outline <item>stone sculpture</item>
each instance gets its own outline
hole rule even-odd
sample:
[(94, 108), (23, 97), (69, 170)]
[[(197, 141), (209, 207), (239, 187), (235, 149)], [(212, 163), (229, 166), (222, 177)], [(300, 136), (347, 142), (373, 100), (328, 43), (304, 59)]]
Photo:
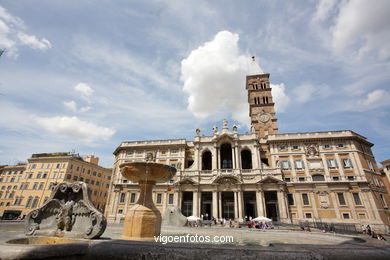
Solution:
[(97, 210), (90, 201), (88, 194), (87, 185), (83, 182), (77, 182), (73, 183), (63, 182), (56, 186), (47, 202), (39, 208), (32, 211), (26, 216), (25, 225), (27, 236), (52, 236), (59, 237), (82, 238), (91, 239), (100, 237), (104, 233), (106, 226), (106, 220), (102, 213)]
[(183, 215), (182, 215), (180, 210), (178, 207), (174, 206), (167, 206), (162, 216), (162, 226), (171, 226), (180, 227), (185, 226), (185, 225), (187, 222), (187, 218)]

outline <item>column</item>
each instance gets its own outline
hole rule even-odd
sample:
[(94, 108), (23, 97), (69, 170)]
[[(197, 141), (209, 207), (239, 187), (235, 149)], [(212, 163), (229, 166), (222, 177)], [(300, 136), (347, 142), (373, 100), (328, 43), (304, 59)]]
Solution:
[(243, 196), (242, 191), (238, 191), (238, 195), (237, 193), (238, 197), (238, 217), (241, 221), (243, 218)]
[(198, 191), (193, 191), (193, 207), (192, 214), (193, 216), (197, 216), (200, 217), (198, 211)]
[(279, 191), (281, 190), (277, 191), (277, 195), (279, 208), (280, 219), (281, 221), (287, 219), (287, 212), (284, 195), (284, 191)]
[[(336, 163), (337, 161), (337, 166), (341, 176), (342, 176), (346, 175), (344, 173), (344, 168), (341, 160), (340, 159), (339, 154), (337, 153), (335, 153)], [(343, 179), (343, 177), (340, 178)]]
[(167, 202), (169, 195), (168, 191), (166, 191), (162, 193), (162, 214), (165, 210), (167, 205)]
[(218, 192), (218, 208), (219, 214), (218, 218), (222, 218), (222, 192)]
[(125, 200), (124, 213), (123, 211), (124, 215), (128, 213), (127, 212), (129, 201), (130, 192), (128, 191), (127, 191), (125, 196)]
[(265, 216), (266, 214), (265, 210), (264, 209), (264, 194), (262, 190), (258, 190), (257, 192), (256, 190), (256, 202), (257, 216), (255, 217), (261, 216)]
[(238, 169), (241, 169), (240, 156), (239, 150), (237, 145), (235, 145), (234, 150), (235, 148), (236, 162), (236, 167), (234, 168)]
[(302, 193), (300, 192), (296, 192), (295, 195), (295, 201), (297, 208), (297, 218), (302, 220), (304, 218), (303, 213), (303, 208), (302, 197)]
[(179, 205), (178, 200), (180, 199), (178, 198), (179, 192), (178, 191), (174, 191), (174, 198), (173, 205), (175, 205), (179, 208), (181, 208)]
[(232, 168), (235, 169), (237, 168), (236, 161), (236, 148), (234, 144), (232, 147)]
[(338, 202), (336, 196), (337, 195), (333, 192), (329, 192), (331, 193), (329, 194), (332, 200), (332, 204), (335, 211), (337, 220), (340, 220), (341, 218), (340, 209), (339, 211)]
[(214, 149), (212, 153), (212, 170), (218, 169), (217, 151), (217, 146), (218, 145), (214, 144)]
[[(113, 213), (115, 217), (114, 218), (116, 222), (116, 220), (118, 209), (118, 202), (120, 191), (121, 190), (115, 190), (114, 193), (115, 191), (113, 206), (113, 210), (112, 214)], [(119, 224), (119, 219), (118, 222)]]
[(212, 216), (216, 218), (218, 218), (218, 193), (217, 191), (213, 191), (212, 194)]
[(237, 199), (238, 195), (237, 197), (237, 193), (236, 191), (232, 191), (234, 192), (234, 218), (237, 219), (238, 219), (238, 203)]

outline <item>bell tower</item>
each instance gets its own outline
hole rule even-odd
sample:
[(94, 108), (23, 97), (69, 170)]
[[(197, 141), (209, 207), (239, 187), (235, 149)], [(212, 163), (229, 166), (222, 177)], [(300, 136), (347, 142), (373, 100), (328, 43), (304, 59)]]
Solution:
[(257, 133), (260, 138), (264, 138), (270, 134), (277, 134), (278, 132), (277, 121), (271, 89), (269, 79), (270, 74), (258, 74), (256, 75), (250, 75), (246, 77), (246, 88), (248, 92), (249, 114), (253, 131)]

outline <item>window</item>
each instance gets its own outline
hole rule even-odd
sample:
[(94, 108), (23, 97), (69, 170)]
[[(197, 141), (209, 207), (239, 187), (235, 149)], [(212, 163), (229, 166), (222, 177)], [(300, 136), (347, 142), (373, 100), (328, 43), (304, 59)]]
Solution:
[(96, 186), (100, 186), (100, 181), (96, 181)]
[(42, 178), (47, 178), (47, 173), (44, 173), (42, 176)]
[(32, 208), (38, 207), (37, 206), (39, 201), (39, 197), (35, 197), (33, 203), (32, 204)]
[(304, 182), (305, 181), (305, 177), (299, 177), (298, 181), (299, 179), (299, 182)]
[(71, 179), (71, 175), (67, 174), (66, 177), (67, 180), (70, 180)]
[(374, 167), (371, 161), (369, 160), (367, 160), (368, 165), (370, 170), (373, 171), (374, 171)]
[(94, 193), (94, 196), (97, 196), (97, 191), (95, 189)]
[(358, 205), (362, 205), (361, 199), (360, 198), (359, 193), (352, 193), (354, 199), (355, 205), (360, 206)]
[(167, 151), (165, 150), (163, 150), (160, 152), (162, 156), (166, 155)]
[(125, 193), (121, 193), (120, 196), (120, 203), (124, 203), (125, 201), (125, 196), (126, 194)]
[(161, 204), (162, 202), (162, 194), (160, 193), (157, 194), (156, 204)]
[(312, 218), (312, 214), (310, 213), (305, 213), (305, 218), (307, 218), (311, 219)]
[(78, 180), (78, 177), (77, 176), (73, 176), (73, 180), (76, 181)]
[(48, 190), (50, 190), (54, 188), (54, 186), (53, 182), (50, 182), (49, 187), (48, 185)]
[(343, 148), (346, 146), (342, 143), (340, 143), (335, 146), (338, 148)]
[(62, 168), (66, 168), (66, 163), (63, 163)]
[(98, 177), (101, 177), (103, 175), (100, 173), (98, 173)]
[(129, 156), (133, 156), (134, 152), (132, 151), (128, 151), (127, 154)]
[(93, 176), (96, 176), (97, 174), (95, 170), (93, 173)]
[(338, 167), (337, 164), (336, 160), (334, 159), (327, 159), (327, 164), (329, 168), (333, 169)]
[(282, 170), (283, 169), (290, 169), (290, 162), (285, 160), (284, 160), (280, 162)]
[(131, 193), (130, 199), (130, 203), (135, 203), (136, 195), (135, 193)]
[(29, 174), (28, 178), (31, 179), (33, 176), (33, 174)]
[(88, 179), (86, 179), (85, 182), (87, 184), (89, 184), (90, 180)]
[(49, 198), (47, 195), (44, 199), (43, 203), (45, 203)]
[(80, 176), (79, 181), (84, 181), (84, 179), (85, 178), (81, 177)]
[(294, 205), (295, 205), (294, 200), (293, 194), (292, 193), (288, 193), (287, 195), (288, 201), (288, 205), (291, 205), (289, 206)]
[(89, 176), (91, 171), (89, 170), (88, 170), (87, 173)]
[(35, 182), (32, 189), (35, 190), (37, 189), (38, 184), (39, 183)]
[(343, 167), (346, 168), (352, 168), (352, 161), (349, 159), (342, 159)]
[(118, 211), (118, 214), (122, 214), (123, 212), (122, 208), (121, 210), (120, 208)]
[(80, 169), (79, 165), (78, 167), (77, 165), (76, 171), (79, 171)]
[(60, 168), (60, 164), (58, 162), (56, 165), (57, 170), (58, 169)]
[(173, 204), (174, 196), (174, 194), (169, 194), (168, 200), (168, 204)]
[(253, 90), (257, 90), (258, 89), (258, 85), (257, 82), (253, 82), (252, 84), (253, 86)]
[(310, 205), (309, 198), (307, 193), (302, 193), (302, 195), (303, 205), (307, 206)]
[(381, 201), (382, 203), (384, 208), (388, 208), (387, 202), (386, 201), (383, 195), (384, 194), (380, 194)]
[(41, 182), (39, 186), (39, 190), (43, 190), (44, 184), (44, 182)]
[(346, 200), (345, 202), (344, 194), (342, 193), (337, 193), (338, 198), (339, 202), (339, 205), (346, 205)]
[(73, 169), (73, 164), (71, 164), (70, 167), (70, 169)]
[(31, 206), (31, 205), (33, 198), (34, 197), (30, 196), (27, 201), (26, 206), (26, 208), (30, 208)]
[(299, 150), (300, 148), (300, 146), (298, 145), (293, 145), (292, 148), (294, 150)]
[(299, 170), (299, 169), (303, 169), (304, 167), (304, 165), (302, 160), (296, 160), (294, 161), (295, 167), (295, 168)]
[(287, 182), (291, 182), (291, 178), (287, 177), (283, 179), (285, 180), (283, 181)]
[(91, 180), (91, 185), (94, 185), (95, 184), (95, 180)]
[(85, 168), (82, 168), (82, 173), (85, 173)]
[(315, 181), (325, 181), (324, 175), (319, 174), (315, 174), (312, 176), (312, 180)]
[(343, 219), (350, 219), (350, 214), (348, 213), (342, 213)]
[(177, 154), (178, 152), (178, 150), (174, 149), (176, 150), (171, 150), (171, 154)]
[(287, 150), (287, 146), (283, 145), (281, 146), (279, 146), (279, 151), (283, 151)]
[(333, 181), (339, 181), (339, 176), (334, 176), (332, 177)]
[(351, 181), (355, 180), (355, 176), (347, 176), (347, 178), (350, 182)]

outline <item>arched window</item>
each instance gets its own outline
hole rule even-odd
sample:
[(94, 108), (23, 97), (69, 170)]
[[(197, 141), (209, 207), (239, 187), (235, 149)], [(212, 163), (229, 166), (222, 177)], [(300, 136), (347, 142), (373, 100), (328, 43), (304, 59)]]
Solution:
[(244, 150), (242, 151), (241, 152), (241, 163), (242, 169), (252, 169), (252, 155), (250, 150)]
[(319, 174), (315, 174), (312, 176), (312, 180), (315, 181), (325, 181), (325, 179), (323, 175)]
[(231, 144), (225, 143), (226, 144), (222, 144), (220, 150), (220, 155), (221, 169), (231, 169), (233, 168), (232, 159), (232, 149)]
[(204, 153), (203, 151), (202, 158), (202, 170), (212, 170), (212, 155), (210, 151), (205, 151)]

